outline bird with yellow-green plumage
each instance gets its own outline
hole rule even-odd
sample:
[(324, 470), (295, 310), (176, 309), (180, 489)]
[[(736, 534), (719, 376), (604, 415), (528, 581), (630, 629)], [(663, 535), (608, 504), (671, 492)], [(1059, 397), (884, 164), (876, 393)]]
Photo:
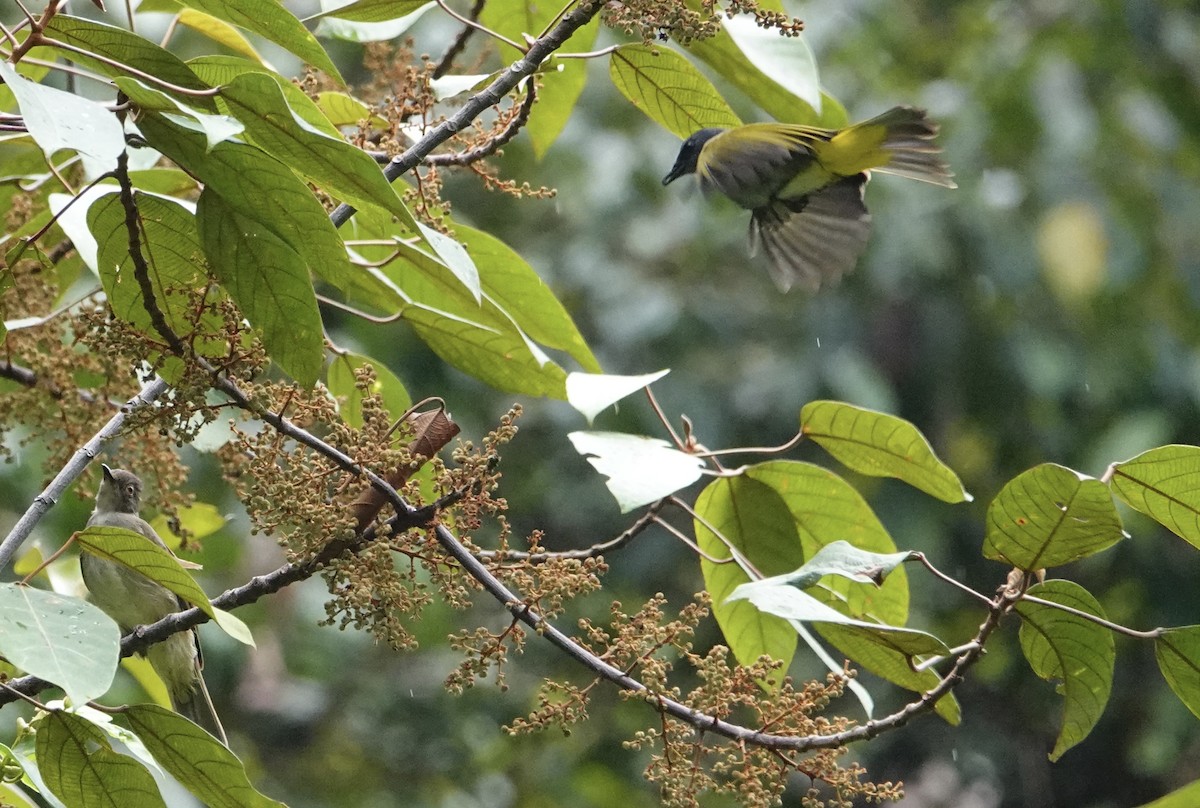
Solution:
[(784, 293), (797, 284), (811, 292), (851, 271), (867, 245), (871, 219), (864, 202), (864, 189), (871, 171), (893, 174), (955, 189), (954, 178), (934, 141), (939, 129), (923, 110), (900, 105), (872, 119), (838, 130), (794, 124), (754, 123), (726, 130), (713, 128), (699, 130), (683, 143), (673, 168), (663, 180), (663, 185), (695, 172), (704, 192), (719, 192), (751, 212), (750, 235), (752, 252), (759, 244), (768, 257), (772, 277)]

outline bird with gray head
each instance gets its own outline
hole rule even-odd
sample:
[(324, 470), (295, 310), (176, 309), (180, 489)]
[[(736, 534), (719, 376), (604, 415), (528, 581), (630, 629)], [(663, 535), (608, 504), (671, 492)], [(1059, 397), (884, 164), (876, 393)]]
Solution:
[[(142, 574), (120, 563), (86, 553), (81, 554), (81, 569), (84, 581), (96, 604), (119, 624), (124, 634), (138, 626), (151, 624), (170, 614), (181, 610), (185, 605), (174, 593)], [(214, 708), (202, 675), (203, 662), (195, 629), (175, 634), (164, 641), (151, 646), (145, 653), (152, 667), (166, 685), (174, 709), (211, 733), (227, 746), (227, 738)], [(103, 476), (88, 526), (125, 528), (166, 549), (166, 545), (151, 526), (139, 516), (142, 482), (135, 474), (103, 465)]]

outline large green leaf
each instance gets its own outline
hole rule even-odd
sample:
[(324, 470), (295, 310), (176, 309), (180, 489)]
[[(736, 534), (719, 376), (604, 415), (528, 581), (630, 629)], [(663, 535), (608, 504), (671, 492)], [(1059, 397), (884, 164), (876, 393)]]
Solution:
[(1200, 718), (1200, 626), (1190, 626), (1167, 630), (1155, 640), (1155, 653), (1161, 672), (1172, 690), (1194, 715)]
[(137, 79), (122, 76), (118, 76), (113, 81), (128, 98), (131, 104), (143, 111), (149, 110), (182, 114), (194, 121), (205, 136), (206, 148), (210, 150), (219, 143), (230, 139), (244, 132), (245, 128), (242, 123), (229, 115), (221, 114), (213, 114), (181, 102), (171, 95), (160, 91)]
[(138, 123), (150, 144), (201, 181), (241, 215), (259, 223), (303, 258), (308, 268), (339, 289), (351, 288), (356, 273), (351, 267), (342, 241), (324, 209), (302, 181), (286, 167), (253, 146), (234, 142), (221, 142), (208, 151), (203, 135), (187, 125), (186, 121), (149, 112)]
[(353, 428), (361, 427), (363, 423), (362, 404), (363, 394), (355, 384), (355, 370), (369, 364), (374, 369), (376, 380), (370, 392), (381, 395), (384, 407), (392, 419), (399, 418), (411, 404), (411, 399), (402, 382), (380, 361), (354, 353), (342, 353), (335, 356), (327, 370), (327, 386), (331, 395), (344, 400), (340, 408), (340, 413), (344, 421)]
[(61, 686), (75, 705), (80, 705), (107, 692), (113, 680), (119, 656), (120, 630), (116, 623), (99, 609), (83, 600), (12, 583), (2, 583), (0, 587), (0, 656), (19, 669)]
[[(802, 545), (790, 512), (781, 497), (767, 485), (745, 476), (718, 479), (709, 484), (696, 499), (694, 529), (697, 542), (702, 552), (701, 567), (706, 589), (712, 597), (713, 613), (729, 646), (740, 663), (751, 664), (764, 654), (778, 660), (785, 671), (796, 651), (797, 631), (784, 619), (758, 609), (744, 600), (727, 600), (735, 588), (752, 580), (734, 559), (729, 545), (763, 575), (782, 574), (798, 567), (804, 560)], [(729, 559), (722, 564), (708, 559)]]
[(200, 236), (207, 257), (217, 277), (252, 325), (261, 333), (265, 347), (273, 360), (299, 383), (307, 387), (316, 382), (324, 363), (324, 335), (322, 322), (305, 257), (255, 219), (243, 214), (211, 187), (206, 187), (199, 199), (197, 214)]
[[(135, 194), (138, 213), (139, 235), (156, 306), (176, 335), (186, 335), (192, 328), (193, 304), (187, 293), (201, 284), (206, 276), (204, 259), (197, 232), (195, 215), (180, 204), (151, 194)], [(88, 226), (98, 244), (98, 267), (100, 279), (114, 314), (146, 333), (154, 333), (141, 288), (135, 277), (124, 210), (118, 193), (99, 198), (88, 210)]]
[[(827, 545), (842, 540), (858, 548), (878, 553), (892, 553), (897, 551), (895, 543), (861, 495), (841, 477), (813, 464), (791, 461), (772, 461), (751, 466), (746, 472), (747, 476), (770, 487), (785, 503), (799, 532), (804, 558), (811, 558)], [(876, 620), (893, 625), (904, 625), (907, 620), (909, 597), (906, 571), (899, 567), (879, 586), (858, 584), (839, 576), (826, 577), (818, 594), (830, 605), (853, 617)]]
[(685, 139), (698, 130), (711, 127), (729, 128), (740, 125), (741, 121), (709, 81), (684, 57), (670, 50), (641, 45), (624, 45), (610, 55), (610, 76), (617, 89), (636, 107), (653, 120), (681, 139)]
[(278, 84), (264, 73), (245, 72), (221, 88), (221, 97), (229, 106), (234, 116), (246, 126), (248, 136), (266, 152), (335, 196), (358, 207), (374, 204), (391, 214), (412, 218), (374, 160), (339, 136), (332, 136), (311, 126), (291, 108)]
[(1095, 479), (1055, 464), (1043, 464), (1027, 471), (1010, 481), (990, 504), (987, 513), (987, 528), (983, 549), (985, 557), (1008, 563), (1028, 571), (1058, 566), (1096, 553), (1127, 537), (1107, 486)]
[[(753, 56), (745, 51), (724, 27), (715, 36), (691, 41), (685, 48), (702, 60), (776, 120), (789, 123), (798, 123), (836, 128), (847, 124), (845, 109), (833, 98), (822, 91), (819, 111), (810, 102), (812, 95), (811, 88), (818, 83), (815, 62), (809, 63), (800, 49), (806, 46), (796, 45), (796, 52), (780, 59), (780, 53), (764, 53), (760, 48)], [(764, 10), (781, 11), (783, 5), (775, 0), (767, 0), (758, 6)], [(784, 79), (784, 85), (756, 66), (756, 62), (769, 66), (771, 74)], [(741, 35), (751, 49), (757, 48), (756, 37)], [(798, 73), (789, 81), (788, 70)], [(762, 34), (778, 36), (774, 31)], [(785, 43), (776, 47), (787, 48)]]
[(121, 718), (137, 735), (159, 764), (209, 808), (283, 808), (283, 804), (267, 797), (256, 790), (249, 781), (242, 762), (213, 736), (175, 712), (156, 705), (143, 704), (128, 707), (121, 714)]
[(971, 500), (956, 474), (937, 458), (925, 437), (909, 422), (897, 417), (837, 401), (815, 401), (803, 406), (800, 415), (802, 432), (851, 469), (863, 474), (898, 478), (943, 501), (954, 503)]
[[(858, 667), (896, 685), (917, 693), (923, 693), (935, 687), (941, 681), (938, 673), (930, 667), (919, 671), (914, 669), (913, 658), (894, 646), (889, 635), (864, 631), (829, 622), (815, 624), (815, 628), (822, 637), (837, 648)], [(937, 701), (934, 707), (935, 712), (951, 725), (957, 726), (961, 720), (961, 708), (954, 694), (950, 692)]]
[(1118, 497), (1135, 509), (1149, 516), (1194, 546), (1200, 548), (1200, 447), (1185, 445), (1168, 445), (1149, 450), (1128, 461), (1114, 464), (1111, 471), (1111, 487)]
[(484, 295), (534, 341), (548, 348), (564, 351), (588, 371), (599, 372), (600, 366), (567, 310), (527, 262), (506, 244), (491, 234), (456, 224), (455, 233), (462, 241), (478, 269)]
[(174, 555), (140, 534), (124, 528), (92, 526), (76, 534), (76, 540), (83, 550), (101, 558), (125, 565), (160, 584), (187, 602), (198, 607), (211, 617), (215, 614), (208, 598)]
[(331, 17), (358, 22), (385, 22), (407, 16), (428, 5), (429, 0), (357, 0), (315, 15), (310, 19), (321, 19)]
[[(147, 39), (120, 27), (62, 14), (56, 14), (45, 27), (45, 35), (81, 49), (83, 53), (72, 51), (69, 57), (107, 76), (126, 76), (142, 80), (149, 76), (188, 90), (206, 90), (210, 87), (192, 72), (178, 57)], [(215, 104), (211, 97), (175, 93), (176, 100), (214, 112)], [(155, 85), (161, 91), (174, 93), (169, 85)], [(105, 57), (105, 61), (87, 57), (87, 52)]]
[[(1110, 630), (1094, 622), (1054, 607), (1023, 601), (1015, 607), (1023, 622), (1019, 632), (1021, 647), (1034, 672), (1043, 679), (1062, 681), (1058, 691), (1064, 695), (1064, 712), (1062, 726), (1050, 759), (1055, 760), (1087, 736), (1100, 718), (1110, 695), (1115, 661), (1115, 644)], [(1079, 585), (1063, 580), (1052, 580), (1029, 588), (1028, 594), (1101, 617), (1105, 614), (1098, 601)]]
[(36, 752), (39, 769), (48, 788), (70, 808), (164, 808), (165, 804), (149, 771), (135, 759), (114, 752), (109, 745), (104, 732), (80, 716), (61, 710), (52, 710), (41, 718), (36, 735)]
[[(317, 104), (297, 86), (283, 76), (252, 60), (230, 55), (219, 54), (196, 57), (188, 61), (187, 65), (201, 79), (215, 87), (232, 83), (238, 77), (252, 72), (271, 78), (282, 92), (291, 111), (312, 128), (331, 137), (340, 138), (342, 134)], [(228, 110), (228, 105), (217, 95), (218, 106)]]
[(341, 84), (345, 83), (337, 68), (316, 39), (295, 16), (275, 0), (180, 0), (183, 5), (200, 10), (212, 16), (257, 34), (289, 51), (308, 63), (324, 71)]
[[(368, 261), (386, 262), (383, 266), (368, 268), (355, 277), (352, 296), (390, 314), (401, 314), (417, 333), (442, 359), (500, 390), (564, 398), (566, 372), (549, 358), (523, 329), (519, 321), (485, 294), (478, 301), (446, 265), (418, 249), (405, 249), (398, 243), (396, 248), (374, 245), (355, 245), (355, 251)], [(412, 238), (399, 225), (373, 211), (358, 211), (346, 228), (352, 239), (393, 240)], [(534, 329), (540, 316), (553, 323), (557, 319), (553, 310), (536, 312)], [(485, 242), (485, 251), (477, 253), (481, 262), (490, 263)], [(503, 272), (514, 269), (498, 261), (494, 264)], [(535, 303), (539, 299), (533, 286), (527, 286)], [(510, 276), (521, 283), (519, 270)], [(480, 280), (483, 284), (487, 271), (482, 271)]]

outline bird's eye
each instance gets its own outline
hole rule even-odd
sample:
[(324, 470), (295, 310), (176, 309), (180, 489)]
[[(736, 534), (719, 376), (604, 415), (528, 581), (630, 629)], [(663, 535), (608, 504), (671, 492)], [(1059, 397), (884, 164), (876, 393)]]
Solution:
[(135, 489), (134, 486), (130, 485), (126, 488), (127, 493), (131, 496), (135, 493)]

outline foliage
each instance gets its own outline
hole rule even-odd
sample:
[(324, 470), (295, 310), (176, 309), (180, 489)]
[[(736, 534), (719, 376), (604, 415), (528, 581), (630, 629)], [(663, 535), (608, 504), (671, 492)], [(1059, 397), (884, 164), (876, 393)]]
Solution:
[[(604, 215), (604, 179), (639, 183), (632, 152), (563, 191), (593, 204), (576, 234), (540, 213), (557, 191), (522, 179), (535, 159), (602, 154), (598, 106), (618, 97), (673, 137), (762, 116), (829, 128), (849, 122), (843, 106), (824, 89), (802, 27), (778, 2), (577, 1), (560, 8), (507, 0), (479, 0), (470, 9), (413, 0), (355, 0), (303, 20), (275, 1), (146, 0), (125, 18), (72, 16), (53, 4), (6, 19), (0, 78), (0, 192), (7, 205), (0, 293), (5, 349), (0, 425), (11, 460), (18, 442), (34, 445), (50, 482), (36, 498), (27, 483), (7, 506), (23, 516), (0, 546), (0, 566), (24, 579), (0, 585), (0, 654), (13, 668), (0, 704), (25, 703), (27, 716), (4, 754), (4, 783), (65, 805), (161, 805), (178, 785), (211, 805), (302, 804), (262, 730), (235, 719), (234, 754), (182, 716), (150, 703), (95, 709), (88, 701), (131, 702), (117, 685), (116, 624), (87, 604), (60, 539), (23, 547), (37, 523), (101, 451), (147, 477), (160, 520), (189, 549), (211, 554), (229, 491), (245, 515), (242, 554), (271, 535), (283, 557), (266, 573), (217, 564), (229, 588), (210, 600), (174, 555), (118, 529), (86, 529), (67, 543), (137, 569), (182, 597), (180, 612), (120, 639), (124, 658), (210, 619), (265, 660), (284, 643), (269, 611), (312, 578), (323, 581), (318, 622), (360, 632), (393, 651), (437, 644), (456, 656), (443, 685), (466, 701), (481, 681), (532, 692), (527, 669), (544, 681), (528, 710), (493, 707), (512, 747), (553, 725), (578, 738), (597, 722), (633, 752), (666, 805), (693, 805), (712, 792), (746, 805), (776, 805), (790, 789), (805, 806), (899, 799), (903, 772), (870, 751), (907, 741), (932, 712), (954, 733), (969, 733), (965, 682), (995, 682), (983, 653), (1017, 643), (1032, 675), (1060, 683), (1051, 759), (1105, 740), (1104, 718), (1134, 643), (1152, 646), (1161, 677), (1140, 686), (1200, 716), (1200, 647), (1193, 624), (1139, 630), (1127, 605), (1067, 578), (1079, 565), (1125, 552), (1132, 529), (1155, 524), (1200, 548), (1200, 448), (1151, 428), (1126, 462), (1105, 454), (1097, 478), (1052, 461), (1067, 425), (1044, 410), (1015, 427), (994, 379), (978, 377), (952, 393), (983, 404), (949, 430), (932, 413), (951, 391), (931, 393), (911, 419), (886, 413), (899, 390), (940, 378), (940, 368), (977, 359), (1030, 387), (1062, 383), (1037, 369), (1059, 361), (1020, 330), (993, 337), (1023, 359), (1018, 370), (985, 350), (970, 358), (964, 314), (906, 291), (886, 311), (905, 326), (904, 303), (946, 329), (937, 367), (876, 372), (851, 352), (831, 360), (788, 340), (792, 363), (808, 359), (862, 406), (787, 389), (775, 357), (756, 369), (750, 348), (760, 328), (794, 336), (796, 299), (763, 305), (718, 257), (726, 248), (643, 224), (676, 264), (708, 272), (655, 320), (655, 288), (600, 260), (619, 243), (624, 265), (662, 260), (609, 226), (601, 250), (587, 246)], [(499, 496), (502, 468), (519, 491), (565, 481), (549, 455), (521, 456), (517, 405), (502, 415), (477, 406), (486, 388), (534, 401), (567, 400), (590, 428), (553, 431), (598, 471), (627, 521), (606, 541), (595, 488), (574, 506), (577, 547), (559, 547), (547, 506)], [(1065, 198), (1037, 223), (1036, 250), (1048, 277), (1031, 304), (981, 318), (989, 325), (1060, 310), (1088, 327), (1104, 324), (1096, 210)], [(925, 71), (967, 81), (1016, 128), (1024, 107), (958, 63), (919, 2), (893, 14), (909, 40), (848, 47), (829, 75), (894, 54), (937, 62)], [(992, 139), (1013, 167), (994, 171), (980, 194), (998, 199), (1021, 176), (1041, 195), (1053, 150), (1016, 149), (1010, 132), (975, 132), (975, 148)], [(694, 563), (670, 565), (668, 582), (610, 575), (610, 565), (637, 556), (649, 537), (678, 538)], [(883, 224), (876, 241), (931, 273), (963, 259), (915, 223), (910, 234)], [(702, 389), (712, 375), (744, 389), (693, 400), (706, 419), (675, 421), (663, 404), (677, 379)], [(938, 520), (970, 520), (971, 566), (945, 541), (896, 540)], [(674, 323), (681, 342), (670, 376), (642, 350)], [(1128, 131), (1103, 127), (1096, 150), (1125, 155), (1148, 147)], [(431, 734), (420, 727), (406, 743), (376, 744), (373, 754), (422, 757)], [(535, 269), (574, 245), (586, 255), (549, 285)], [(850, 288), (829, 293), (828, 332), (859, 327), (845, 312)], [(1176, 285), (1159, 278), (1177, 332), (1195, 335)], [(1129, 91), (1128, 106), (1160, 99), (1178, 119), (1193, 115), (1170, 95)], [(979, 199), (957, 194), (955, 227), (971, 232)], [(459, 432), (448, 405), (485, 425), (440, 457)], [(876, 716), (883, 681), (910, 693), (908, 702)], [(331, 708), (322, 745), (335, 751), (348, 726)], [(395, 703), (408, 686), (380, 674), (378, 703)], [(1145, 214), (1126, 199), (1113, 214), (1132, 233)], [(1193, 181), (1200, 163), (1181, 148), (1172, 168)], [(586, 63), (607, 61), (608, 101), (588, 96), (603, 81)], [(969, 293), (966, 311), (985, 310), (996, 288)], [(794, 435), (775, 448), (764, 438), (799, 420)], [(956, 12), (989, 28), (985, 3)], [(629, 415), (636, 392), (649, 403), (648, 416)], [(170, 14), (162, 45), (145, 33)], [(813, 443), (846, 468), (815, 462)], [(785, 391), (769, 416), (758, 399)], [(609, 686), (635, 708), (605, 702)], [(295, 703), (275, 714), (304, 723)], [(961, 617), (939, 621), (935, 601)], [(562, 670), (536, 645), (574, 664)], [(428, 20), (455, 30), (444, 42)]]

